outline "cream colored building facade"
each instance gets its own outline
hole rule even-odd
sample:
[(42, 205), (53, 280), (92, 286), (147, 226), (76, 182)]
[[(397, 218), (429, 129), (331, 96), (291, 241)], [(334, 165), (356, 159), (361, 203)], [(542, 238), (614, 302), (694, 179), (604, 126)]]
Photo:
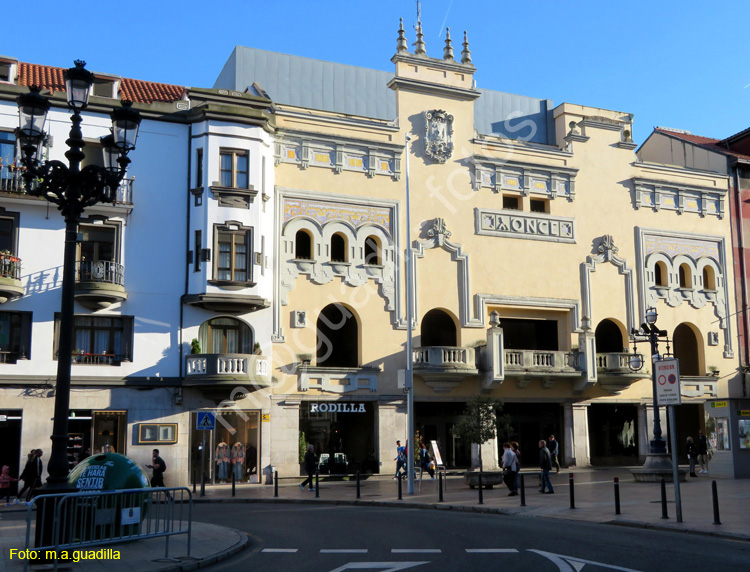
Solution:
[[(682, 361), (682, 401), (676, 417), (679, 443), (705, 425), (706, 402), (740, 393), (729, 223), (726, 176), (637, 161), (632, 137), (632, 114), (565, 103), (546, 111), (540, 124), (520, 115), (495, 118), (506, 123), (506, 137), (476, 130), (477, 100), (488, 95), (474, 87), (474, 68), (466, 39), (460, 61), (447, 43), (442, 59), (408, 51), (401, 33), (389, 87), (395, 93), (396, 115), (390, 120), (303, 106), (276, 105), (273, 369), (270, 412), (271, 462), (282, 475), (298, 474), (300, 431), (330, 463), (348, 461), (348, 470), (392, 471), (396, 439), (407, 440), (406, 397), (399, 380), (406, 363), (405, 250), (411, 249), (414, 278), (414, 351), (416, 427), (428, 441), (437, 440), (445, 464), (464, 467), (475, 462), (476, 450), (454, 440), (450, 431), (469, 397), (481, 393), (501, 399), (512, 419), (512, 437), (528, 450), (552, 432), (558, 437), (562, 464), (641, 464), (652, 436), (653, 404), (649, 364), (636, 374), (627, 367), (630, 331), (643, 323), (647, 306), (658, 309), (658, 327), (668, 331), (671, 351)], [(485, 462), (497, 463), (497, 443), (489, 443), (483, 451)], [(546, 142), (534, 141), (534, 131), (546, 122)], [(406, 232), (407, 184), (409, 189), (411, 233)], [(662, 429), (667, 437), (667, 414), (662, 409)], [(715, 466), (731, 475), (730, 461)], [(650, 349), (643, 343), (637, 350), (648, 357)]]

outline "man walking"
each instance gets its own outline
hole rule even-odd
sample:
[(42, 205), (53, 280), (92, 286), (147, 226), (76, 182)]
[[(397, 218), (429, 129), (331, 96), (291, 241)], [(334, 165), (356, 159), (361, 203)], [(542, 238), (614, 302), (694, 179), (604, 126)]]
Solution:
[(304, 466), (308, 477), (299, 485), (301, 490), (305, 491), (305, 486), (309, 484), (310, 491), (314, 491), (313, 482), (313, 475), (315, 471), (315, 461), (314, 446), (311, 444), (307, 444), (304, 460)]
[[(150, 482), (152, 487), (166, 487), (164, 480), (163, 475), (167, 468), (166, 464), (163, 459), (159, 455), (159, 450), (155, 448), (152, 452), (152, 464), (146, 465), (148, 468), (152, 469), (152, 478)], [(168, 491), (165, 491), (165, 498), (171, 502), (172, 498)]]
[(401, 478), (405, 478), (408, 474), (407, 464), (406, 459), (406, 448), (401, 445), (401, 441), (397, 439), (396, 443), (397, 447), (397, 457), (394, 459), (397, 463), (396, 468), (395, 479)]
[(704, 474), (708, 474), (708, 445), (707, 438), (704, 434), (702, 430), (698, 430), (698, 442), (697, 444), (698, 454), (697, 458), (701, 468), (700, 473)]
[(547, 448), (550, 454), (551, 458), (551, 463), (556, 469), (556, 474), (560, 474), (560, 466), (558, 458), (559, 451), (559, 447), (558, 443), (555, 439), (555, 435), (550, 435), (547, 444)]
[(515, 484), (517, 469), (517, 458), (509, 443), (505, 442), (503, 445), (504, 451), (502, 459), (503, 477), (504, 482), (510, 491), (509, 496), (516, 496), (518, 493)]
[(540, 467), (542, 471), (542, 476), (540, 493), (555, 494), (549, 476), (552, 465), (552, 461), (551, 454), (548, 449), (544, 440), (540, 440), (538, 444), (540, 453), (539, 460), (540, 458)]

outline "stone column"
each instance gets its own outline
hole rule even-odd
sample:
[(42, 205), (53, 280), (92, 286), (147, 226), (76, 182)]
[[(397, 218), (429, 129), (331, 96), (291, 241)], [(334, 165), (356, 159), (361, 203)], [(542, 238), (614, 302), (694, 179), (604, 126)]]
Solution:
[[(566, 442), (572, 444), (572, 451), (565, 450), (566, 455), (565, 459), (568, 464), (573, 464), (579, 467), (590, 466), (590, 453), (588, 423), (588, 410), (589, 404), (572, 404), (565, 407), (566, 429)], [(568, 417), (568, 407), (570, 407), (570, 416), (573, 424), (568, 428), (567, 415)]]
[[(397, 401), (381, 401), (377, 403), (376, 424), (377, 446), (380, 474), (394, 474), (396, 465), (394, 459), (396, 455), (396, 440), (401, 440), (404, 446), (408, 437), (407, 430), (406, 405), (404, 401)], [(413, 446), (410, 441), (410, 455)]]
[[(270, 432), (269, 447), (273, 446), (270, 451), (270, 464), (262, 467), (264, 474), (268, 475), (271, 467), (275, 466), (280, 476), (299, 476), (300, 469), (299, 458), (299, 417), (302, 404), (300, 400), (283, 396), (273, 396), (271, 400), (270, 417)], [(265, 438), (262, 444), (266, 444)]]

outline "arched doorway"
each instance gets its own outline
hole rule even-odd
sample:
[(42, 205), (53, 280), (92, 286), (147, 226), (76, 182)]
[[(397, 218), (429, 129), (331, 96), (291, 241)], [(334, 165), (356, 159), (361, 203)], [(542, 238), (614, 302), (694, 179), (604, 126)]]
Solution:
[(254, 342), (253, 330), (245, 323), (234, 318), (222, 317), (210, 319), (201, 325), (199, 331), (199, 341), (202, 354), (252, 354)]
[(604, 319), (597, 326), (595, 332), (596, 353), (620, 353), (626, 351), (621, 329), (613, 320), (608, 319)]
[(428, 312), (422, 320), (421, 329), (421, 347), (440, 346), (449, 346), (454, 347), (458, 345), (456, 327), (454, 320), (449, 314), (441, 310), (433, 309)]
[(351, 311), (342, 304), (335, 303), (327, 306), (322, 310), (317, 321), (317, 342), (316, 365), (320, 367), (359, 367), (359, 332), (357, 319)]
[(701, 364), (701, 359), (702, 347), (697, 335), (692, 327), (689, 324), (683, 323), (678, 325), (674, 332), (673, 339), (675, 357), (679, 360), (680, 375), (685, 376), (698, 376), (703, 375)]

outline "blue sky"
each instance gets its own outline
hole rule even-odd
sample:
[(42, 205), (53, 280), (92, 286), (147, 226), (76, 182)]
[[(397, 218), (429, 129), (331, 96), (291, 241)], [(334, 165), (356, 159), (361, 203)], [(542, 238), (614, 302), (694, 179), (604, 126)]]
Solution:
[[(621, 2), (581, 0), (527, 2), (423, 0), (422, 19), (428, 55), (441, 58), (445, 25), (450, 27), (457, 54), (463, 30), (468, 30), (478, 86), (495, 90), (627, 112), (635, 114), (634, 138), (641, 143), (656, 125), (685, 129), (699, 135), (721, 138), (750, 127), (750, 52), (745, 47), (750, 3), (743, 0)], [(39, 64), (70, 67), (74, 59), (86, 59), (90, 69), (138, 79), (210, 88), (236, 44), (390, 71), (399, 17), (403, 17), (409, 42), (414, 43), (415, 0), (367, 2), (345, 1), (266, 2), (227, 0), (221, 2), (169, 1), (92, 2), (85, 0), (74, 3), (37, 0), (32, 11), (28, 3), (10, 2), (3, 7), (0, 54)]]

